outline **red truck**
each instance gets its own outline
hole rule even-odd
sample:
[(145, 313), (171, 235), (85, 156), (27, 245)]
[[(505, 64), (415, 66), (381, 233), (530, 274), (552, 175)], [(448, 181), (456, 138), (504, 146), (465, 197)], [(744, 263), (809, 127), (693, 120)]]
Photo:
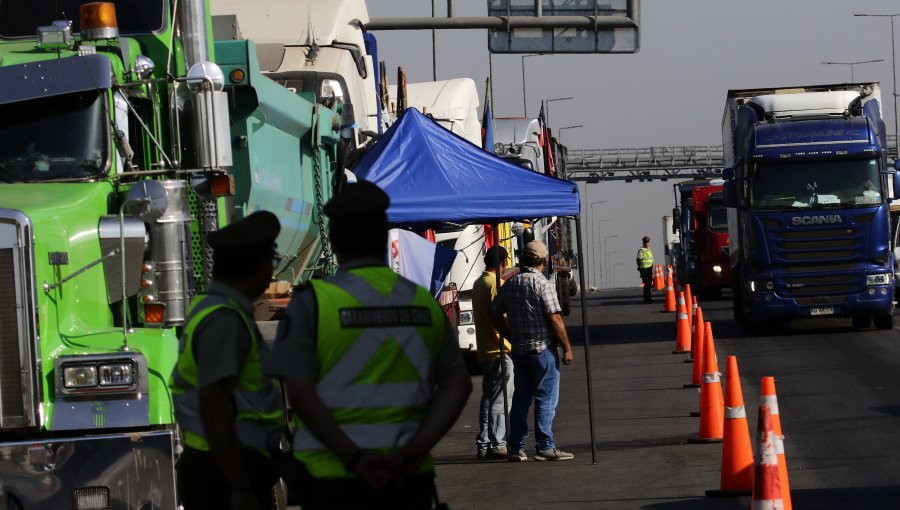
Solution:
[(728, 255), (729, 243), (726, 209), (723, 201), (722, 184), (700, 183), (693, 181), (690, 186), (681, 186), (681, 202), (676, 209), (679, 213), (678, 224), (681, 231), (683, 265), (686, 275), (686, 281), (690, 283), (695, 292), (706, 298), (717, 298), (721, 296), (722, 289), (731, 285), (731, 280)]

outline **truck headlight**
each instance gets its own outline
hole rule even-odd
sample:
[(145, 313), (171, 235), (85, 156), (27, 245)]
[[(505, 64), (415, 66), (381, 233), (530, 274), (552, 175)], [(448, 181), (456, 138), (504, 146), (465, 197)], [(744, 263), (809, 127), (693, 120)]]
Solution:
[(105, 364), (99, 366), (99, 382), (100, 386), (128, 386), (132, 385), (134, 381), (133, 370), (133, 366), (130, 362), (123, 363)]
[(719, 265), (713, 265), (712, 269), (714, 273), (719, 274), (722, 272), (722, 267)]
[(460, 314), (460, 325), (469, 325), (474, 324), (474, 317), (472, 311), (462, 311)]
[(64, 386), (67, 388), (80, 388), (95, 387), (97, 384), (97, 367), (94, 365), (87, 365), (83, 366), (72, 366), (64, 368)]
[(770, 280), (751, 280), (749, 286), (749, 287), (752, 292), (763, 291), (774, 291), (774, 281)]
[(875, 285), (888, 285), (892, 283), (892, 274), (888, 273), (879, 274), (867, 275), (866, 279), (866, 283), (868, 286)]

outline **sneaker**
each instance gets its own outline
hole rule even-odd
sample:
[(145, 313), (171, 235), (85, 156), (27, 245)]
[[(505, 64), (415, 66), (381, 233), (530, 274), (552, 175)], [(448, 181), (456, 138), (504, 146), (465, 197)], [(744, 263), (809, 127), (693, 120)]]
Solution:
[(549, 448), (537, 451), (533, 458), (537, 461), (553, 461), (572, 460), (575, 456), (571, 453), (565, 452), (555, 448)]
[(477, 453), (477, 459), (479, 460), (483, 460), (487, 459), (488, 455), (488, 450), (486, 449), (478, 448)]
[(510, 462), (524, 462), (528, 461), (528, 457), (524, 451), (519, 451), (516, 453), (514, 453), (507, 456), (507, 460)]
[(503, 459), (508, 457), (508, 449), (505, 447), (499, 447), (497, 448), (493, 448), (486, 452), (486, 458), (497, 459)]

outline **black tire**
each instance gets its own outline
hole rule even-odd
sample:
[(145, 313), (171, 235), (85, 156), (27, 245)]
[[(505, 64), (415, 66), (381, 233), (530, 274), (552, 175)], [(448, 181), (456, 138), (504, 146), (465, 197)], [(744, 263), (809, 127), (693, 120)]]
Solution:
[(732, 298), (733, 314), (734, 320), (740, 324), (744, 324), (746, 318), (743, 311), (742, 296), (740, 273), (740, 266), (733, 268), (732, 275)]
[(877, 330), (890, 330), (894, 329), (894, 320), (893, 307), (891, 314), (885, 314), (875, 315), (873, 318), (874, 325)]
[(872, 316), (867, 314), (868, 315), (860, 315), (852, 317), (852, 326), (858, 329), (862, 329), (871, 327), (873, 320)]

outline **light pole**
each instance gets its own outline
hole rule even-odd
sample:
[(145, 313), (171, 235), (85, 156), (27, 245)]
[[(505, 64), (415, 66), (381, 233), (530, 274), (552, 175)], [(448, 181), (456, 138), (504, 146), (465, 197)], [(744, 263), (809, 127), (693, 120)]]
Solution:
[[(604, 253), (603, 261), (602, 259), (601, 264), (605, 261), (607, 261), (608, 253), (607, 254), (608, 245), (607, 240), (613, 238), (617, 238), (620, 236), (616, 235), (610, 235), (612, 236), (607, 236), (603, 237), (603, 247), (602, 249)], [(601, 273), (601, 280), (603, 275)]]
[(826, 65), (849, 65), (851, 70), (851, 83), (855, 83), (854, 67), (855, 65), (871, 63), (883, 62), (883, 59), (876, 59), (874, 60), (861, 61), (847, 62), (836, 62), (828, 61), (820, 63)]
[[(601, 200), (599, 201), (595, 201), (590, 203), (590, 213), (588, 229), (589, 235), (593, 238), (587, 241), (589, 242), (587, 250), (589, 254), (592, 250), (593, 243), (590, 241), (595, 240), (596, 233), (594, 233), (594, 214), (594, 206), (598, 204), (606, 203), (606, 200)], [(590, 264), (591, 269), (593, 269), (593, 260)], [(596, 272), (592, 270), (590, 274), (594, 275)], [(590, 278), (593, 283), (594, 278), (593, 276)], [(585, 274), (586, 278), (589, 274), (587, 273)], [(584, 258), (587, 260), (587, 257)]]
[[(596, 261), (596, 249), (597, 248), (593, 247), (593, 253), (592, 258)], [(601, 219), (597, 221), (599, 222), (597, 223), (602, 223), (604, 222), (611, 221), (611, 219)], [(594, 278), (593, 278), (596, 284), (596, 269), (594, 272)], [(592, 268), (596, 268), (596, 262), (592, 263)], [(601, 229), (599, 225), (597, 228), (599, 233)], [(601, 279), (602, 277), (602, 269), (601, 271)]]
[(557, 130), (559, 143), (562, 143), (562, 133), (564, 130), (580, 128), (584, 126), (580, 125), (573, 125), (575, 126), (570, 126), (562, 127)]
[(546, 116), (545, 121), (548, 126), (550, 125), (550, 109), (549, 104), (550, 102), (559, 101), (573, 100), (575, 97), (563, 97), (559, 98), (548, 99), (543, 101), (546, 105)]
[(892, 59), (893, 89), (892, 93), (894, 104), (895, 148), (897, 152), (896, 158), (900, 159), (900, 136), (898, 136), (898, 114), (897, 101), (898, 97), (897, 90), (897, 81), (896, 60), (895, 47), (894, 24), (894, 18), (900, 16), (900, 13), (896, 14), (875, 14), (855, 13), (854, 16), (861, 17), (886, 17), (890, 19), (891, 27)]
[(607, 253), (606, 260), (606, 266), (607, 264), (606, 272), (606, 276), (607, 288), (610, 287), (611, 279), (611, 269), (612, 265), (609, 259), (609, 256), (620, 252), (618, 250), (614, 250)]
[(522, 68), (522, 81), (523, 101), (523, 105), (524, 117), (528, 119), (527, 110), (526, 80), (525, 65), (525, 59), (531, 57), (539, 56), (542, 54), (530, 54), (521, 56)]

